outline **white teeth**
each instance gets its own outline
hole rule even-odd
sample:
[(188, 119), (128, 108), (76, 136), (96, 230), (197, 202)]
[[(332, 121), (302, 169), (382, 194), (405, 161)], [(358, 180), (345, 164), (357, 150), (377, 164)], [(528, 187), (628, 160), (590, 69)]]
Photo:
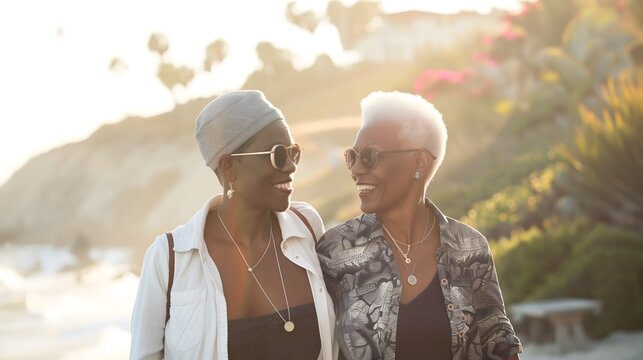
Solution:
[(287, 183), (283, 183), (272, 185), (276, 188), (282, 190), (291, 190), (292, 188), (292, 182), (285, 182)]
[(361, 184), (359, 184), (357, 185), (357, 189), (359, 192), (364, 191), (368, 191), (373, 190), (377, 187), (373, 185)]

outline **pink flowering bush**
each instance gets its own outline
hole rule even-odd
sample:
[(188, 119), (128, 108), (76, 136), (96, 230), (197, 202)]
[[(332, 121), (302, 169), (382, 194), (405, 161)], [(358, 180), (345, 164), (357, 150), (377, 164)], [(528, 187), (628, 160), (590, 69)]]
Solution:
[(473, 76), (473, 72), (469, 70), (461, 71), (442, 69), (427, 69), (416, 78), (413, 85), (414, 92), (420, 94), (428, 99), (434, 98), (437, 92), (442, 92), (447, 91), (465, 83)]

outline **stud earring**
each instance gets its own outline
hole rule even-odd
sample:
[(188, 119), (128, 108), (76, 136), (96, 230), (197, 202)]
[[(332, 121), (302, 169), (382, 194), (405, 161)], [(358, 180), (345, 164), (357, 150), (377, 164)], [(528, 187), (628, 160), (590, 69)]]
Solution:
[(417, 182), (420, 178), (420, 171), (416, 171), (414, 174), (414, 181)]
[(232, 198), (235, 191), (233, 187), (233, 182), (229, 182), (229, 188), (226, 193), (227, 198), (230, 199)]

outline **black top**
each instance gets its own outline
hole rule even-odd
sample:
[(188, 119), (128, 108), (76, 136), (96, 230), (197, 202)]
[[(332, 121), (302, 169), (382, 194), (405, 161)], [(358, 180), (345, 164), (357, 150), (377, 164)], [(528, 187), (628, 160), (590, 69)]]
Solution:
[(429, 285), (415, 298), (407, 304), (400, 303), (396, 340), (396, 360), (402, 360), (417, 359), (452, 360), (451, 339), (451, 329), (441, 288), (436, 274)]
[[(295, 359), (305, 360), (310, 359), (317, 359), (321, 350), (321, 345), (315, 308), (313, 303), (290, 308), (291, 320), (295, 325), (295, 329), (289, 333), (284, 330), (284, 322), (279, 315), (275, 313), (257, 317), (232, 320), (228, 321), (228, 352), (230, 360)], [(284, 308), (280, 312), (287, 321), (287, 312)]]

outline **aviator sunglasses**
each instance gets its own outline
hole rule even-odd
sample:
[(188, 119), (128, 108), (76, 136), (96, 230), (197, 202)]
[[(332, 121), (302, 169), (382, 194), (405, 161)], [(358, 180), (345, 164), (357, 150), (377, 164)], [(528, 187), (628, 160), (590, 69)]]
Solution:
[(232, 157), (240, 156), (263, 155), (270, 155), (271, 165), (276, 169), (280, 170), (284, 168), (287, 163), (287, 159), (289, 159), (296, 165), (300, 162), (302, 147), (298, 144), (287, 146), (281, 144), (277, 144), (272, 147), (270, 151), (257, 152), (243, 153), (234, 153), (229, 155)]
[(358, 159), (359, 159), (362, 165), (365, 169), (370, 170), (374, 169), (377, 165), (380, 158), (385, 156), (389, 154), (409, 152), (420, 151), (424, 149), (415, 149), (393, 150), (377, 150), (372, 148), (366, 147), (359, 152), (353, 148), (350, 148), (345, 151), (344, 154), (346, 164), (349, 170), (353, 167)]

